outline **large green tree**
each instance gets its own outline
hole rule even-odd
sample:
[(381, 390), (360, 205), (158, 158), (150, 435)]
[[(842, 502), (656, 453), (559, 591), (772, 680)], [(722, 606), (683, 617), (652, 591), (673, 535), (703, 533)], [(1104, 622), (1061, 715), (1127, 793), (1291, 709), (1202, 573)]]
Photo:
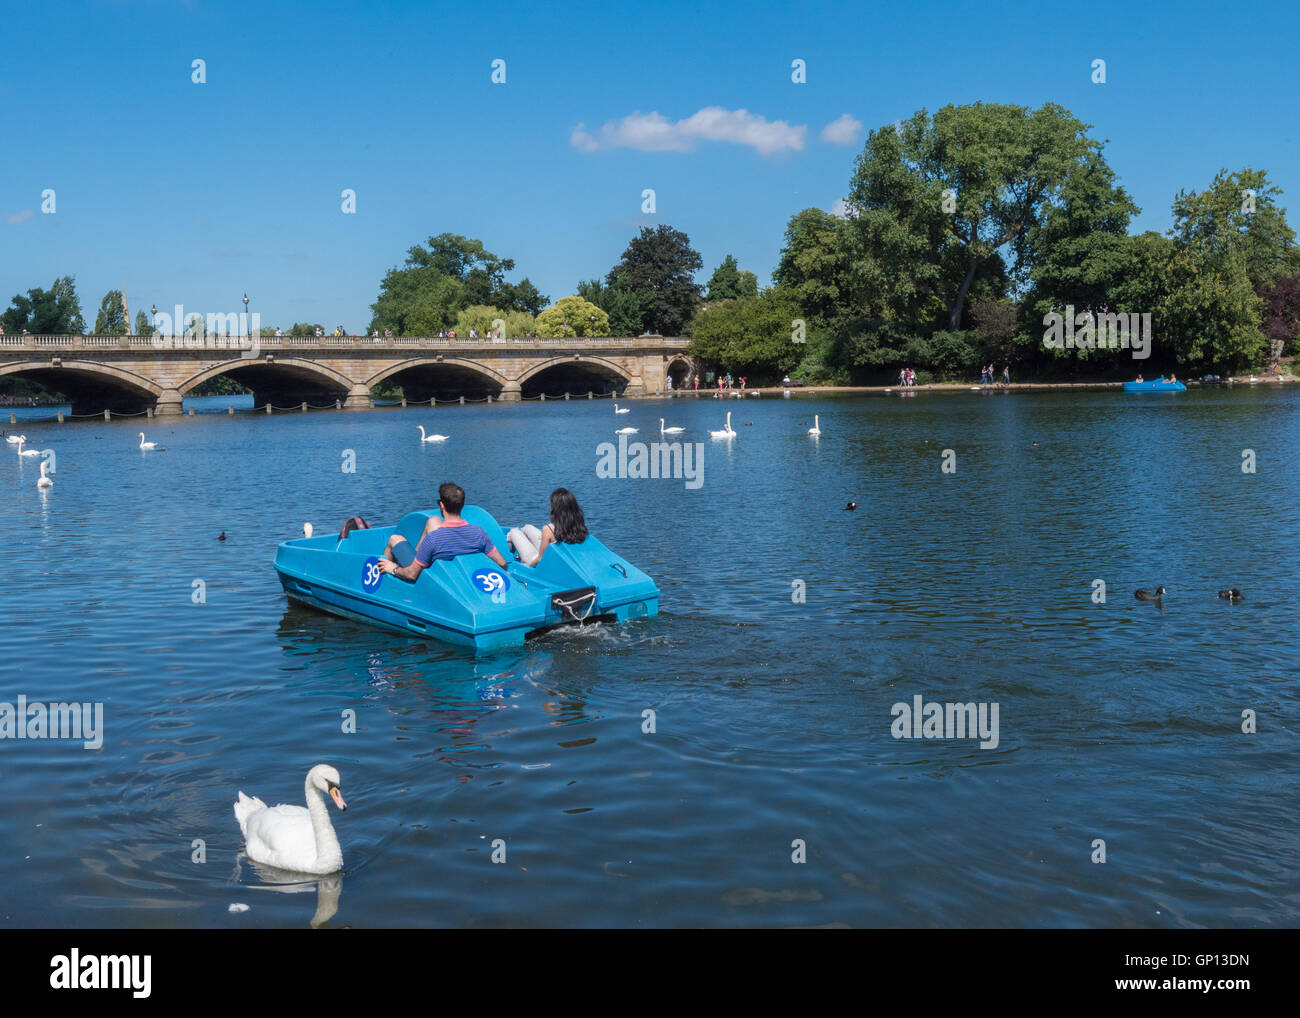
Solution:
[(57, 278), (49, 289), (33, 288), (25, 295), (15, 295), (9, 308), (0, 317), (6, 332), (16, 333), (25, 329), (32, 334), (80, 334), (85, 332), (85, 324), (79, 299), (76, 293), (74, 276), (65, 276)]
[(1258, 294), (1279, 276), (1300, 270), (1300, 251), (1295, 244), (1295, 234), (1286, 221), (1286, 211), (1276, 201), (1283, 191), (1268, 181), (1266, 172), (1247, 168), (1233, 174), (1221, 169), (1208, 188), (1201, 192), (1180, 190), (1173, 203), (1174, 224), (1170, 234), (1184, 247), (1195, 250), (1209, 262), (1216, 263), (1234, 255), (1239, 255), (1252, 286)]
[(702, 289), (693, 279), (693, 274), (703, 266), (701, 256), (691, 248), (687, 234), (660, 223), (656, 228), (643, 227), (624, 252), (620, 261), (607, 273), (606, 284), (624, 286), (635, 293), (641, 302), (643, 326), (648, 330), (663, 335), (680, 335), (693, 317)]
[(1063, 200), (1063, 190), (1072, 175), (1094, 166), (1102, 145), (1087, 137), (1087, 126), (1058, 105), (1049, 103), (1036, 110), (1016, 105), (979, 103), (941, 108), (931, 119), (923, 109), (898, 126), (890, 125), (872, 131), (858, 160), (847, 201), (851, 211), (848, 226), (860, 285), (879, 289), (884, 302), (877, 313), (904, 326), (910, 321), (919, 327), (940, 303), (949, 331), (960, 329), (967, 302), (981, 273), (1002, 274), (1004, 264), (1013, 282), (1027, 282), (1037, 253), (1030, 236), (1052, 206)]
[(796, 295), (791, 291), (773, 287), (759, 295), (710, 303), (698, 312), (692, 324), (692, 339), (688, 350), (691, 355), (714, 367), (754, 375), (777, 376), (792, 369), (805, 354), (805, 348), (795, 340), (794, 321), (801, 315)]
[(549, 302), (526, 277), (515, 285), (506, 281), (505, 274), (514, 270), (514, 260), (501, 258), (484, 248), (482, 241), (444, 232), (429, 238), (427, 244), (410, 247), (404, 266), (389, 271), (383, 279), (377, 299), (371, 306), (373, 314), (368, 330), (390, 328), (399, 334), (426, 334), (454, 326), (458, 313), (470, 306), (486, 306), (534, 314)]

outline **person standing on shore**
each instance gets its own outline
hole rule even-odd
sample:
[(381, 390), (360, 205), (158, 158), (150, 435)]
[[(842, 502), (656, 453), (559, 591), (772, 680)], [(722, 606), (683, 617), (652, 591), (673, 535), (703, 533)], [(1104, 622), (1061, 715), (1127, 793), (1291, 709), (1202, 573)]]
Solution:
[(1003, 372), (1002, 382), (1004, 386), (1010, 386), (1009, 368), (1009, 364), (1005, 364)]

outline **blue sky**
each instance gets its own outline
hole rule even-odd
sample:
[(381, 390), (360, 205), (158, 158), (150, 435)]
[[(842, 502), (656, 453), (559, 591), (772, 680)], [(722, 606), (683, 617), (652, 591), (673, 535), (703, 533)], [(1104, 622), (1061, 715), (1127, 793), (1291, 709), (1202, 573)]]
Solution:
[[(555, 300), (610, 268), (640, 226), (667, 223), (686, 232), (705, 262), (701, 283), (728, 252), (768, 283), (788, 217), (805, 206), (831, 207), (845, 192), (865, 131), (926, 108), (966, 102), (1060, 103), (1086, 122), (1143, 212), (1134, 228), (1165, 230), (1176, 190), (1205, 187), (1219, 168), (1264, 167), (1290, 207), (1300, 190), (1300, 99), (1295, 60), (1300, 4), (1266, 3), (1235, 9), (1207, 3), (1002, 4), (750, 3), (708, 7), (678, 0), (630, 8), (611, 4), (271, 3), (104, 0), (54, 5), (9, 5), (4, 22), (10, 57), (0, 68), (3, 150), (0, 168), (0, 300), (73, 273), (89, 326), (104, 292), (125, 283), (130, 308), (184, 306), (202, 313), (238, 310), (245, 291), (267, 326), (306, 321), (364, 329), (382, 277), (412, 245), (443, 231), (477, 237)], [(791, 61), (806, 60), (807, 84), (791, 83)], [(40, 213), (45, 188), (56, 190), (56, 214)], [(1106, 59), (1107, 83), (1090, 81), (1095, 58)], [(356, 215), (340, 211), (345, 187), (356, 192)], [(506, 60), (506, 84), (490, 81), (495, 59)], [(191, 82), (194, 59), (206, 61), (206, 84)], [(641, 211), (645, 188), (656, 191), (656, 215)], [(823, 141), (822, 130), (838, 119), (842, 137)]]

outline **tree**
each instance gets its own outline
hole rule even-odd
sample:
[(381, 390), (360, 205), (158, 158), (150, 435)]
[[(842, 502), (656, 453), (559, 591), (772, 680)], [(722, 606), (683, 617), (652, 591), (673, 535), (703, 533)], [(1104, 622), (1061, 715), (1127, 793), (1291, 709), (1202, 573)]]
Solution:
[(1205, 192), (1179, 191), (1173, 203), (1174, 226), (1169, 233), (1184, 247), (1195, 248), (1208, 260), (1217, 262), (1234, 252), (1239, 253), (1253, 288), (1258, 294), (1279, 275), (1300, 270), (1300, 252), (1295, 245), (1295, 234), (1286, 221), (1285, 210), (1277, 205), (1276, 197), (1283, 192), (1268, 181), (1266, 172), (1246, 168), (1232, 175), (1221, 169)]
[(542, 337), (558, 337), (575, 336), (580, 337), (609, 335), (609, 319), (606, 313), (593, 303), (575, 295), (562, 298), (553, 306), (542, 311), (536, 318), (536, 330)]
[(102, 300), (96, 321), (94, 335), (126, 335), (129, 330), (124, 314), (123, 295), (122, 290), (110, 290)]
[(979, 299), (971, 305), (971, 317), (975, 323), (982, 354), (1004, 361), (1010, 359), (1010, 347), (1017, 333), (1018, 314), (1015, 305), (1009, 300)]
[(712, 301), (731, 299), (742, 297), (754, 297), (758, 295), (757, 277), (751, 272), (739, 270), (735, 257), (728, 254), (714, 272), (708, 285), (706, 299)]
[[(519, 311), (507, 311), (494, 307), (479, 305), (460, 310), (454, 327), (459, 338), (469, 337), (471, 329), (475, 330), (480, 337), (486, 336), (498, 328), (502, 330), (502, 337), (521, 337), (533, 331), (535, 322), (533, 316)], [(497, 321), (503, 324), (497, 326)]]
[(154, 334), (155, 330), (154, 326), (150, 323), (149, 315), (143, 310), (138, 310), (135, 319), (134, 335), (149, 336)]
[(691, 326), (692, 340), (687, 352), (706, 363), (729, 370), (758, 374), (779, 375), (792, 369), (804, 354), (803, 346), (794, 342), (792, 321), (800, 315), (795, 295), (791, 291), (773, 288), (758, 296), (711, 302), (698, 312)]
[(610, 323), (610, 336), (639, 336), (644, 328), (641, 298), (620, 280), (611, 286), (605, 286), (599, 278), (578, 283), (578, 295), (599, 307), (607, 313)]
[(315, 336), (318, 330), (325, 332), (323, 325), (315, 323), (296, 323), (285, 333), (290, 336), (301, 337)]
[[(1057, 105), (1049, 103), (1034, 111), (1022, 106), (978, 103), (966, 106), (944, 106), (930, 119), (923, 109), (898, 128), (891, 124), (871, 132), (856, 167), (848, 202), (853, 214), (847, 222), (868, 282), (885, 283), (888, 317), (917, 320), (936, 297), (944, 304), (948, 331), (957, 331), (978, 272), (999, 269), (1005, 257), (1012, 281), (1024, 282), (1028, 277), (1035, 252), (1029, 241), (1032, 228), (1041, 223), (1071, 174), (1084, 170), (1102, 146), (1085, 135), (1088, 127)], [(901, 273), (891, 283), (890, 272)]]
[(773, 277), (776, 284), (792, 293), (805, 315), (826, 323), (836, 318), (844, 311), (850, 288), (847, 278), (847, 265), (841, 247), (843, 220), (818, 208), (808, 208), (792, 216), (786, 227), (783, 247)]
[(84, 333), (85, 325), (79, 300), (76, 293), (74, 277), (65, 276), (57, 278), (48, 290), (37, 288), (29, 290), (26, 296), (16, 295), (9, 309), (0, 317), (6, 332), (17, 333), (24, 329), (33, 334), (63, 335)]
[(643, 227), (638, 235), (630, 242), (621, 259), (606, 276), (607, 285), (621, 285), (634, 292), (640, 299), (644, 328), (661, 335), (679, 335), (692, 317), (700, 297), (701, 287), (693, 281), (693, 273), (702, 267), (702, 258), (690, 247), (688, 235), (661, 223), (656, 228)]
[(449, 233), (430, 237), (426, 246), (417, 245), (409, 248), (404, 267), (391, 269), (384, 277), (376, 302), (371, 305), (373, 314), (368, 330), (390, 328), (403, 335), (426, 335), (453, 326), (460, 310), (473, 306), (487, 306), (536, 314), (548, 301), (527, 278), (516, 284), (506, 283), (504, 276), (515, 268), (513, 260), (500, 258), (485, 249), (481, 241)]

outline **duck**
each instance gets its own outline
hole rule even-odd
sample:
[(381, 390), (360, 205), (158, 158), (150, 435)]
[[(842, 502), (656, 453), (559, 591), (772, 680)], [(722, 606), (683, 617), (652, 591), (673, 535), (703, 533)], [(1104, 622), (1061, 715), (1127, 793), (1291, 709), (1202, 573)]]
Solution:
[(709, 435), (714, 438), (730, 439), (736, 434), (732, 428), (731, 423), (732, 414), (728, 411), (727, 415), (725, 428), (721, 430), (710, 430)]
[(855, 511), (858, 507), (858, 503), (855, 501), (849, 501), (843, 509), (843, 511)]
[(426, 436), (425, 431), (422, 425), (418, 425), (421, 435), (421, 441), (426, 443), (446, 441), (450, 436), (438, 434), (430, 434)]
[(1165, 587), (1162, 585), (1157, 587), (1154, 593), (1148, 591), (1144, 589), (1137, 590), (1134, 595), (1136, 599), (1143, 601), (1154, 602), (1159, 602), (1166, 591)]
[(638, 429), (634, 427), (624, 427), (626, 428), (616, 429), (616, 434), (625, 435), (634, 434), (638, 433)]
[(348, 808), (341, 794), (341, 779), (338, 771), (328, 764), (317, 764), (307, 773), (304, 790), (307, 806), (279, 805), (270, 808), (261, 800), (239, 791), (234, 812), (244, 838), (248, 858), (254, 862), (297, 873), (323, 875), (340, 871), (343, 862), (341, 848), (321, 793), (328, 793), (340, 812)]
[(814, 426), (808, 430), (807, 434), (811, 436), (820, 436), (821, 432), (819, 425), (819, 415), (815, 415)]
[(613, 405), (615, 415), (616, 414), (625, 414), (630, 413), (630, 409), (625, 408), (621, 410), (616, 402)]
[(679, 434), (685, 431), (684, 427), (664, 427), (665, 419), (660, 417), (661, 431), (661, 435), (670, 434)]
[(218, 536), (217, 540), (223, 542), (227, 540), (226, 534), (225, 534), (224, 529)]
[(43, 460), (40, 466), (40, 476), (36, 483), (37, 488), (43, 490), (53, 487), (53, 481), (47, 475), (48, 461)]
[(157, 444), (154, 442), (146, 442), (144, 432), (139, 433), (140, 443), (139, 448), (142, 450), (153, 450), (157, 449)]
[(1232, 603), (1236, 603), (1244, 598), (1240, 590), (1236, 588), (1232, 588), (1218, 591), (1218, 598), (1226, 600)]

